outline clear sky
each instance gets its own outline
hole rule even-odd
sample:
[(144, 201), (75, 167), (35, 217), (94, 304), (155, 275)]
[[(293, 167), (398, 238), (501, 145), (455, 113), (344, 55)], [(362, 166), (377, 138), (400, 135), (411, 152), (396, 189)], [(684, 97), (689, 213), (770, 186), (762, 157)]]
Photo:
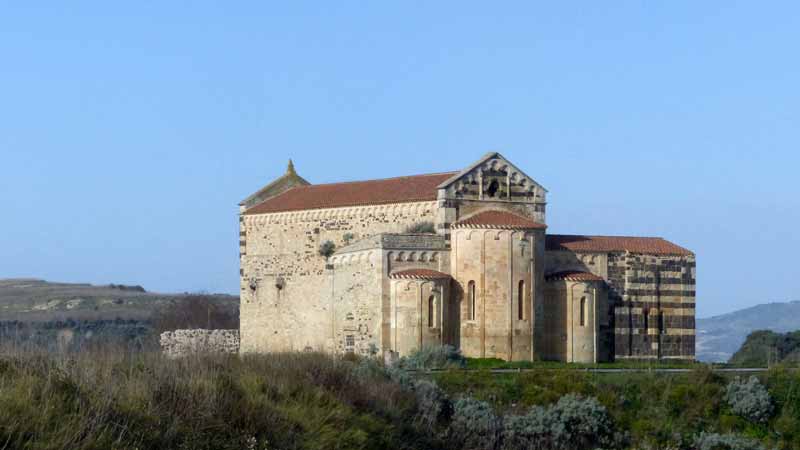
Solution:
[(141, 284), (155, 291), (238, 292), (237, 202), (285, 170), (287, 158), (293, 158), (300, 174), (315, 183), (462, 169), (489, 150), (498, 150), (549, 189), (548, 221), (551, 232), (661, 236), (694, 250), (698, 256), (698, 316), (706, 316), (768, 301), (799, 299), (798, 268), (800, 213), (800, 2), (677, 1), (673, 2), (126, 2), (92, 2), (2, 2), (0, 14), (0, 277), (32, 276), (59, 281)]

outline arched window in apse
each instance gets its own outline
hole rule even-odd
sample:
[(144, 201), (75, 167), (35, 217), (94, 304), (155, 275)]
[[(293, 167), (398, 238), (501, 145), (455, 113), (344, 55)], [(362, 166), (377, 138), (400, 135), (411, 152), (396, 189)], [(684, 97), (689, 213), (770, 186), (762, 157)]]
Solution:
[(476, 302), (475, 281), (469, 281), (468, 286), (468, 294), (467, 298), (468, 300), (468, 320), (475, 320), (476, 314)]
[(428, 328), (432, 328), (436, 326), (436, 322), (435, 311), (436, 311), (435, 304), (435, 296), (431, 295), (428, 299)]
[(587, 300), (586, 302), (586, 297), (582, 297), (580, 300), (580, 326), (585, 326), (586, 324), (586, 317), (587, 313), (586, 306)]
[(524, 280), (520, 280), (518, 286), (518, 320), (525, 320), (525, 284)]

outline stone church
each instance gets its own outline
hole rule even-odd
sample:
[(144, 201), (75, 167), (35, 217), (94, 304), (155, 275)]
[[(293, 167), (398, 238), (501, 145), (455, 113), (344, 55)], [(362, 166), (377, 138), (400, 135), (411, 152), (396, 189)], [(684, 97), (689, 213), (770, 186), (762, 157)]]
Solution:
[(513, 360), (552, 360), (570, 362), (592, 362), (637, 359), (692, 360), (695, 353), (695, 254), (662, 238), (550, 234), (546, 223), (547, 190), (501, 154), (492, 152), (460, 171), (373, 180), (313, 185), (298, 175), (290, 161), (287, 172), (240, 203), (241, 352), (314, 351), (376, 355), (392, 352), (401, 356), (423, 346), (447, 344), (460, 348), (465, 356)]

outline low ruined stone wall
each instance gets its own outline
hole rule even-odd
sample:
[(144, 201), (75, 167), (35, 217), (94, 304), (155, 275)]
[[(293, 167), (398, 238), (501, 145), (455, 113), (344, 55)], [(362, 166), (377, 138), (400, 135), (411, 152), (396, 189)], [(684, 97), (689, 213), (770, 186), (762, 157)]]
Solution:
[(215, 330), (195, 329), (184, 329), (169, 332), (165, 332), (160, 335), (160, 343), (163, 353), (170, 357), (178, 357), (196, 353), (238, 353), (240, 343), (239, 330), (233, 329), (219, 329)]

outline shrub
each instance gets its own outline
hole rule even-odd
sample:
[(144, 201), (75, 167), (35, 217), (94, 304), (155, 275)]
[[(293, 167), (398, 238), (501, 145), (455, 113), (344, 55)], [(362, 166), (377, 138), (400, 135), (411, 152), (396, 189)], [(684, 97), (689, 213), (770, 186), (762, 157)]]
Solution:
[(608, 448), (614, 445), (614, 431), (612, 422), (605, 407), (593, 398), (584, 398), (574, 394), (564, 395), (556, 404), (547, 407), (535, 406), (525, 416), (510, 416), (505, 419), (503, 432), (504, 448), (508, 450), (525, 449), (570, 450), (593, 449), (600, 447)]
[(730, 434), (723, 435), (721, 434), (701, 432), (694, 440), (694, 450), (764, 450), (764, 447), (756, 441)]
[(200, 294), (190, 294), (182, 297), (154, 313), (154, 327), (157, 332), (171, 331), (179, 329), (239, 329), (239, 317), (234, 307), (228, 307), (215, 300), (213, 296)]
[(769, 393), (766, 389), (755, 376), (752, 376), (746, 381), (738, 377), (727, 386), (725, 396), (725, 400), (729, 405), (734, 413), (753, 422), (764, 423), (768, 421), (772, 414), (773, 410), (773, 404)]
[(353, 375), (358, 382), (364, 384), (370, 383), (376, 380), (383, 380), (388, 378), (388, 375), (381, 365), (375, 359), (369, 358), (361, 358), (354, 367), (353, 371)]
[(463, 397), (456, 401), (453, 406), (453, 415), (448, 432), (449, 438), (452, 444), (452, 448), (456, 448), (468, 450), (487, 450), (497, 448), (502, 427), (500, 418), (496, 415), (488, 403), (467, 397)]
[(449, 419), (452, 412), (452, 405), (449, 398), (444, 391), (433, 382), (425, 380), (421, 380), (414, 383), (414, 390), (417, 403), (417, 408), (416, 421), (418, 425), (426, 429), (430, 432), (434, 430), (438, 424), (444, 423)]
[(406, 233), (423, 234), (435, 234), (436, 232), (434, 223), (429, 221), (421, 221), (408, 226), (406, 229)]
[(386, 372), (390, 379), (394, 382), (398, 384), (402, 389), (409, 390), (413, 390), (414, 385), (414, 381), (410, 374), (401, 368), (396, 366), (386, 368)]
[(327, 259), (334, 254), (336, 250), (336, 246), (331, 240), (326, 240), (320, 245), (319, 250), (319, 255)]
[(417, 370), (432, 369), (455, 368), (463, 368), (466, 364), (466, 360), (455, 347), (448, 345), (442, 346), (425, 346), (412, 352), (400, 360), (398, 364), (405, 369)]

